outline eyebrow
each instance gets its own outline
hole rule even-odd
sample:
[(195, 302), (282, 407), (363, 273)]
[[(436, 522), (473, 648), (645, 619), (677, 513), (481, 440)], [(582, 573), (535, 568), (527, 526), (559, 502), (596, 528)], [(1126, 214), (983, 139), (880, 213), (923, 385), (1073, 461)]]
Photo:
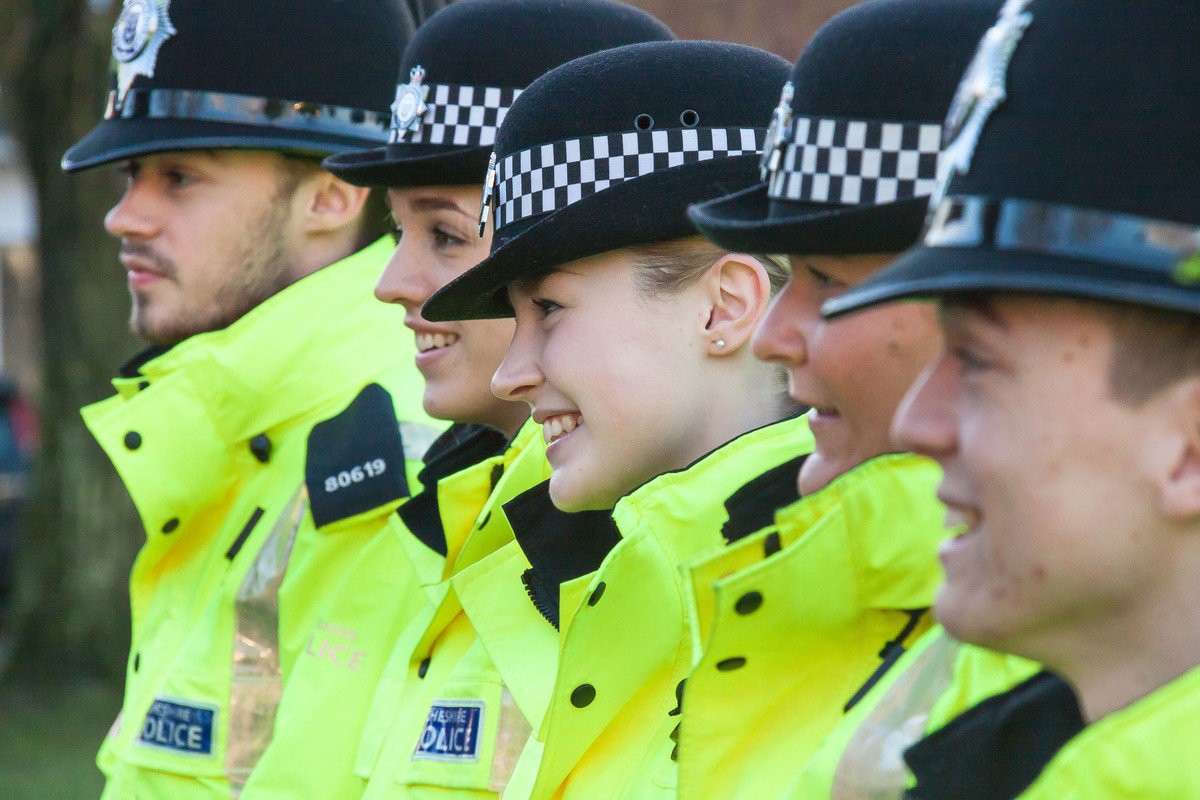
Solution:
[(941, 323), (944, 329), (951, 320), (951, 315), (971, 314), (980, 317), (987, 323), (1003, 332), (1008, 332), (1009, 328), (1008, 322), (999, 312), (992, 296), (979, 293), (973, 293), (948, 297), (939, 304), (939, 315)]
[(444, 198), (436, 197), (419, 197), (412, 200), (410, 204), (413, 209), (417, 211), (430, 211), (443, 210), (455, 212), (468, 218), (473, 217), (470, 213), (464, 210), (453, 201)]

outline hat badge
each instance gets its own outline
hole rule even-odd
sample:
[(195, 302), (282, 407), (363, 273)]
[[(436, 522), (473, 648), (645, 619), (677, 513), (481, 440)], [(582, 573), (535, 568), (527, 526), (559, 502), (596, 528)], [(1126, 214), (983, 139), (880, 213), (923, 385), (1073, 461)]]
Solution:
[(1008, 67), (1014, 52), (1033, 18), (1025, 9), (1033, 0), (1006, 0), (997, 21), (982, 38), (957, 90), (943, 127), (942, 150), (939, 158), (937, 183), (930, 201), (930, 210), (936, 209), (944, 196), (947, 185), (954, 173), (966, 174), (969, 170), (976, 146), (985, 124), (992, 113), (1006, 98), (1006, 80)]
[(483, 238), (492, 205), (496, 183), (497, 159), (494, 149), (490, 156), (482, 192), (478, 230), (479, 236)]
[(766, 180), (769, 174), (778, 170), (782, 154), (782, 149), (789, 135), (793, 114), (791, 103), (794, 96), (794, 86), (790, 80), (783, 87), (779, 104), (774, 111), (765, 138), (764, 147), (760, 163), (760, 179)]
[(418, 64), (411, 69), (408, 83), (398, 85), (395, 99), (391, 107), (392, 113), (392, 133), (391, 142), (402, 142), (409, 131), (415, 132), (420, 129), (420, 120), (427, 111), (426, 100), (430, 87), (423, 84), (425, 70)]
[(112, 53), (117, 65), (117, 76), (118, 88), (115, 103), (118, 108), (122, 105), (137, 75), (153, 77), (158, 53), (163, 43), (177, 33), (168, 15), (169, 0), (125, 0), (122, 10), (113, 29)]

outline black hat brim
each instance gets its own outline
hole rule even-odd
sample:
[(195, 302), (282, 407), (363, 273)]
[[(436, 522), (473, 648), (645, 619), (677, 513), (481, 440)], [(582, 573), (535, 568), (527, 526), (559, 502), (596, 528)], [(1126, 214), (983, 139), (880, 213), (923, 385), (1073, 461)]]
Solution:
[(654, 173), (625, 181), (537, 219), (508, 239), (497, 233), (491, 256), (435, 293), (422, 307), (422, 317), (433, 322), (510, 317), (514, 314), (505, 294), (507, 285), (519, 279), (545, 274), (569, 262), (635, 245), (669, 241), (697, 235), (682, 206), (692, 199), (724, 195), (729, 189), (729, 177), (745, 171), (748, 162), (757, 161), (757, 154), (718, 159)]
[(243, 124), (179, 119), (146, 119), (105, 120), (68, 150), (62, 158), (62, 168), (69, 172), (98, 166), (139, 156), (168, 151), (216, 148), (247, 148), (292, 151), (322, 156), (371, 146), (372, 142), (357, 137), (335, 137), (325, 133), (319, 135), (299, 129), (273, 128)]
[[(690, 207), (690, 219), (705, 237), (727, 250), (763, 253), (829, 253), (844, 254), (897, 252), (911, 247), (917, 240), (923, 225), (929, 199), (921, 197), (882, 204), (831, 206), (827, 204), (774, 201), (774, 210), (765, 183), (725, 197)], [(787, 211), (786, 217), (778, 215), (781, 207)]]
[[(379, 147), (370, 150), (340, 153), (325, 159), (323, 167), (340, 178), (354, 185), (372, 187), (393, 187), (473, 184), (482, 186), (491, 150), (491, 146), (448, 147), (444, 145), (414, 143), (397, 146)], [(404, 155), (397, 157), (397, 148), (402, 148)]]
[(1042, 254), (975, 249), (918, 246), (913, 248), (870, 278), (843, 294), (826, 302), (822, 309), (826, 316), (833, 317), (889, 302), (910, 299), (938, 299), (949, 296), (982, 292), (1040, 294), (1129, 303), (1192, 313), (1200, 312), (1200, 301), (1191, 287), (1180, 285), (1166, 272), (1150, 281), (1144, 269), (1064, 258)]

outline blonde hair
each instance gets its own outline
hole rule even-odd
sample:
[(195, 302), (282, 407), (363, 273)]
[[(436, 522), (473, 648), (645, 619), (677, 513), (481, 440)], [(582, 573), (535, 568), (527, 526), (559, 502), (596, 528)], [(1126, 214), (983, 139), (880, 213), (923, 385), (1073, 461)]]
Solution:
[[(641, 289), (650, 297), (667, 295), (683, 290), (701, 278), (714, 263), (731, 252), (701, 238), (694, 238), (629, 247), (640, 270), (636, 279)], [(782, 289), (791, 277), (790, 261), (786, 255), (749, 254), (766, 269), (772, 298)], [(781, 414), (799, 413), (802, 408), (788, 396), (788, 373), (782, 365), (762, 363), (762, 367), (771, 374), (772, 388), (779, 396)]]
[[(630, 248), (640, 269), (638, 280), (646, 294), (655, 295), (670, 294), (684, 289), (696, 281), (718, 260), (731, 252), (701, 238), (693, 238), (634, 246)], [(749, 254), (761, 263), (768, 275), (772, 297), (779, 292), (791, 276), (790, 263), (785, 255), (772, 255)]]

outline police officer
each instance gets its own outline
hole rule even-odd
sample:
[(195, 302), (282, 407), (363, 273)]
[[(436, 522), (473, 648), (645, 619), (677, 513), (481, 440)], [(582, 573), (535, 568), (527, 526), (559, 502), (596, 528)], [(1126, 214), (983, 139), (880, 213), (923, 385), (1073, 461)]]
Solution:
[[(129, 175), (125, 193), (104, 222), (118, 239), (132, 301), (131, 328), (151, 346), (121, 369), (116, 396), (83, 410), (87, 424), (122, 476), (148, 535), (131, 573), (132, 641), (123, 708), (99, 755), (108, 797), (227, 797), (238, 792), (273, 739), (276, 715), (288, 707), (288, 676), (299, 659), (322, 661), (330, 695), (369, 693), (390, 645), (383, 633), (324, 608), (327, 591), (354, 578), (355, 553), (385, 530), (387, 516), (410, 492), (409, 472), (437, 432), (420, 409), (420, 384), (400, 314), (371, 298), (370, 288), (389, 252), (380, 200), (319, 168), (322, 156), (385, 141), (396, 65), (413, 20), (393, 2), (126, 0), (113, 32), (113, 78), (103, 121), (63, 156), (69, 172), (115, 162)], [(286, 766), (318, 796), (337, 796), (336, 772), (297, 751)], [(413, 581), (392, 574), (394, 612), (402, 616), (424, 600)], [(305, 731), (318, 748), (325, 730)]]
[(807, 453), (812, 440), (784, 389), (781, 370), (753, 359), (749, 341), (775, 290), (786, 280), (786, 268), (769, 258), (725, 251), (699, 239), (686, 216), (687, 205), (754, 182), (767, 117), (788, 71), (788, 62), (753, 48), (714, 42), (653, 42), (618, 48), (577, 59), (542, 76), (516, 100), (496, 138), (494, 184), (485, 189), (485, 213), (495, 210), (491, 256), (425, 302), (426, 319), (451, 320), (515, 316), (516, 333), (492, 385), (499, 395), (528, 402), (542, 427), (552, 476), (502, 507), (517, 539), (452, 578), (463, 607), (533, 730), (504, 796), (512, 798), (674, 797), (678, 727), (677, 688), (689, 669), (692, 638), (700, 624), (684, 607), (679, 565), (702, 552), (723, 546), (722, 523), (739, 512), (724, 503), (731, 492), (765, 470)]
[[(372, 701), (355, 770), (368, 781), (363, 798), (424, 797), (493, 797), (503, 791), (532, 727), (466, 616), (450, 580), (456, 571), (485, 558), (513, 538), (499, 506), (549, 476), (540, 424), (527, 424), (528, 406), (494, 397), (489, 386), (513, 333), (511, 319), (432, 323), (422, 317), (420, 308), (428, 296), (487, 256), (491, 229), (478, 233), (480, 191), (497, 131), (513, 101), (544, 72), (572, 58), (624, 44), (675, 38), (663, 23), (634, 7), (608, 0), (460, 0), (432, 16), (413, 37), (402, 58), (393, 127), (387, 146), (331, 156), (325, 167), (354, 184), (386, 186), (399, 243), (375, 290), (380, 299), (402, 305), (418, 344), (417, 365), (425, 379), (424, 405), (429, 414), (455, 422), (434, 447), (420, 476), (423, 490), (392, 517), (396, 537), (373, 544), (363, 557), (384, 559), (399, 546), (430, 597), (429, 608), (406, 624)], [(347, 602), (362, 602), (363, 587), (346, 585)], [(512, 610), (503, 597), (489, 598), (499, 616)]]
[(963, 640), (1040, 661), (1049, 669), (964, 714), (906, 752), (917, 781), (907, 796), (918, 798), (1194, 797), (1200, 792), (1195, 723), (1200, 707), (1200, 361), (1198, 350), (1200, 218), (1193, 198), (1200, 175), (1193, 132), (1200, 121), (1200, 64), (1194, 56), (1200, 21), (1192, 4), (1157, 0), (1130, 5), (1057, 0), (1007, 0), (966, 74), (947, 119), (943, 165), (923, 243), (881, 273), (825, 307), (831, 315), (902, 298), (937, 298), (947, 344), (910, 392), (894, 424), (899, 441), (936, 459), (945, 470), (940, 489), (956, 534), (940, 551), (947, 578), (935, 605), (946, 630)]

